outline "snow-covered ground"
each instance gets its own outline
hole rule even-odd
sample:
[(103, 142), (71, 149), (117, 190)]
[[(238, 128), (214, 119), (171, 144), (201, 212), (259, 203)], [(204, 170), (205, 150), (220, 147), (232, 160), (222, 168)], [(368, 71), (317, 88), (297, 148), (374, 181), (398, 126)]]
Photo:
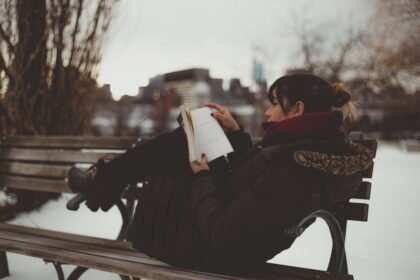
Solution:
[[(420, 251), (420, 224), (417, 219), (420, 208), (419, 197), (420, 153), (407, 153), (390, 144), (381, 143), (377, 154), (373, 179), (372, 198), (370, 202), (369, 222), (350, 222), (348, 226), (346, 248), (350, 272), (359, 280), (366, 279), (377, 279), (388, 280), (401, 279), (410, 280), (420, 279), (420, 259), (417, 255)], [(76, 212), (66, 211), (65, 204), (71, 196), (65, 195), (59, 200), (50, 202), (37, 212), (21, 215), (10, 223), (16, 224), (108, 238), (113, 238), (117, 235), (121, 220), (117, 209), (113, 208), (107, 213), (100, 212), (93, 213), (83, 206)], [(275, 257), (272, 262), (319, 269), (325, 269), (328, 263), (331, 246), (331, 242), (327, 227), (321, 222), (316, 221), (295, 243), (291, 249)], [(52, 264), (46, 265), (39, 259), (8, 253), (11, 276), (4, 279), (11, 280), (38, 279), (56, 279), (56, 274)], [(117, 275), (99, 271), (90, 270), (79, 279), (120, 279)], [(73, 266), (63, 266), (67, 276)]]

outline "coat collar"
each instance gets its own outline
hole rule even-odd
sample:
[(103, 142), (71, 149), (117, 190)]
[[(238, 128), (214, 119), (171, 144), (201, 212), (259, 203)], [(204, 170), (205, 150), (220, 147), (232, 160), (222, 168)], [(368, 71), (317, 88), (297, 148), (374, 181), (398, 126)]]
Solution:
[(373, 164), (374, 153), (368, 148), (363, 145), (350, 141), (346, 142), (342, 142), (341, 152), (336, 152), (326, 151), (323, 149), (319, 149), (319, 147), (327, 147), (335, 144), (340, 139), (318, 140), (306, 139), (290, 143), (286, 145), (274, 145), (262, 149), (260, 154), (265, 160), (274, 162), (287, 161), (291, 160), (299, 166), (314, 169), (329, 174), (350, 176), (367, 169)]
[(328, 174), (350, 176), (367, 169), (373, 164), (374, 153), (368, 148), (361, 144), (359, 144), (349, 141), (347, 145), (353, 153), (342, 155), (337, 155), (316, 151), (304, 150), (294, 151), (293, 156), (294, 162), (303, 167), (312, 168)]

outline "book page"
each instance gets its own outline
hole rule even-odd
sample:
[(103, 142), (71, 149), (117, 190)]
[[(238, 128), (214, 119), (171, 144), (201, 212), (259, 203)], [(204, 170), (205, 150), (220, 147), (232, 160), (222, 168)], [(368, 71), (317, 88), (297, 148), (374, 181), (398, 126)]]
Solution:
[(211, 116), (212, 110), (207, 107), (203, 107), (191, 111), (191, 114), (193, 123), (196, 147), (196, 160), (200, 162), (202, 153), (205, 153), (209, 162), (219, 157), (227, 154), (234, 151), (228, 139), (218, 121)]

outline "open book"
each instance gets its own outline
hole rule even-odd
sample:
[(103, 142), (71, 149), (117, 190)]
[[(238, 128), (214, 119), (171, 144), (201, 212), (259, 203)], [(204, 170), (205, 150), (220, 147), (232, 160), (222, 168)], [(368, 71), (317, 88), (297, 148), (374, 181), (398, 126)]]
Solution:
[(209, 162), (219, 157), (234, 151), (228, 139), (218, 121), (211, 116), (211, 109), (207, 107), (203, 107), (189, 111), (191, 110), (183, 104), (180, 108), (181, 116), (180, 122), (185, 132), (188, 143), (189, 161), (192, 162), (196, 161), (200, 162), (202, 153), (206, 154), (208, 161)]

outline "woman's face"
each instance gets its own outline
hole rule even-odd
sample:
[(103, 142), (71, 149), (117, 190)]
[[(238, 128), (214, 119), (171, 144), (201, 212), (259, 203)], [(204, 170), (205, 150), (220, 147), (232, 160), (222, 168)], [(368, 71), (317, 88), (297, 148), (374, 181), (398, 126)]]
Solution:
[(265, 117), (267, 118), (267, 121), (281, 121), (289, 118), (289, 114), (284, 113), (282, 107), (281, 107), (276, 95), (274, 93), (274, 98), (272, 104), (265, 113)]
[[(279, 102), (275, 93), (274, 92), (274, 96), (272, 104), (265, 113), (265, 115), (267, 119), (267, 121), (277, 121), (275, 122), (281, 121), (297, 116), (302, 115), (304, 110), (304, 106), (302, 102), (298, 101), (295, 105), (291, 106), (288, 113), (285, 113), (282, 108)], [(288, 100), (285, 100), (284, 104), (288, 107)]]

